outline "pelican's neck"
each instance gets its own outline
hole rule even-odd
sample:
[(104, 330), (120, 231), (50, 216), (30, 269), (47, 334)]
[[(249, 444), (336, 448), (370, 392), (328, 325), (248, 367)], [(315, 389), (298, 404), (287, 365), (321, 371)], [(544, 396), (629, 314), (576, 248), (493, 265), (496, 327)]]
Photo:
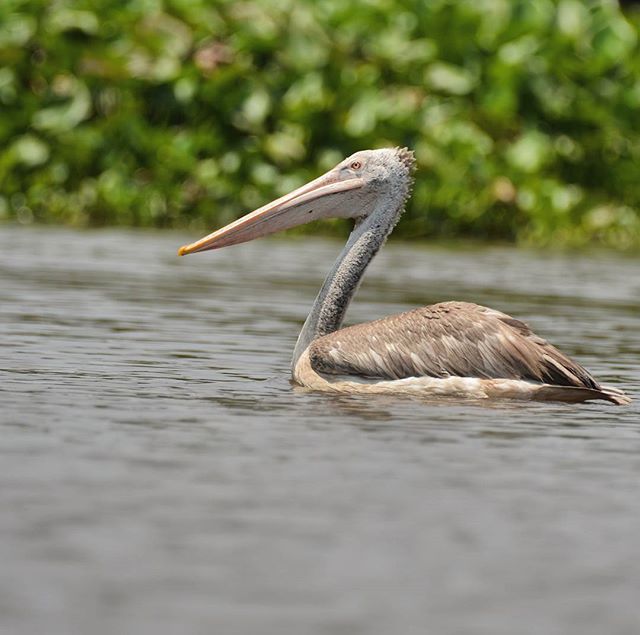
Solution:
[(357, 222), (346, 244), (326, 278), (299, 335), (294, 352), (291, 369), (295, 369), (297, 361), (314, 339), (333, 332), (340, 328), (349, 305), (368, 266), (388, 237), (402, 213), (407, 192), (400, 194), (396, 193), (380, 198), (373, 211), (367, 218)]

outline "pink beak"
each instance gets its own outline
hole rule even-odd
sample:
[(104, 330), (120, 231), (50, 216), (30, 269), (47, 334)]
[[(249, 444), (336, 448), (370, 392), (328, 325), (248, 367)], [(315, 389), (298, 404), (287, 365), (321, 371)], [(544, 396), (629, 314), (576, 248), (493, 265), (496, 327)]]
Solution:
[(332, 170), (318, 178), (280, 198), (273, 201), (193, 243), (180, 247), (178, 255), (184, 255), (237, 244), (300, 225), (322, 218), (348, 216), (352, 216), (352, 209), (346, 214), (338, 209), (338, 202), (335, 195), (361, 188), (364, 184), (363, 178), (341, 179), (338, 171)]

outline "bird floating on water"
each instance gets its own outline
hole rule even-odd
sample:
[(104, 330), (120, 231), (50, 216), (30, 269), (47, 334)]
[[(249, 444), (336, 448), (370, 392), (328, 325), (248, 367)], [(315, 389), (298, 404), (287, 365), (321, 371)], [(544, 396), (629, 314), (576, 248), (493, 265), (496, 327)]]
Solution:
[(429, 397), (458, 396), (478, 398), (576, 402), (598, 399), (621, 405), (631, 401), (621, 390), (600, 384), (588, 371), (532, 332), (526, 324), (499, 311), (471, 303), (452, 301), (435, 304), (357, 325), (341, 328), (346, 311), (369, 264), (382, 246), (400, 218), (410, 193), (415, 160), (412, 152), (406, 148), (389, 148), (356, 152), (320, 177), (191, 244), (181, 247), (178, 255), (183, 255), (230, 246), (313, 221), (326, 218), (351, 218), (356, 222), (345, 246), (325, 280), (297, 340), (292, 361), (292, 376), (295, 383), (312, 389), (341, 393), (374, 393), (407, 394)]

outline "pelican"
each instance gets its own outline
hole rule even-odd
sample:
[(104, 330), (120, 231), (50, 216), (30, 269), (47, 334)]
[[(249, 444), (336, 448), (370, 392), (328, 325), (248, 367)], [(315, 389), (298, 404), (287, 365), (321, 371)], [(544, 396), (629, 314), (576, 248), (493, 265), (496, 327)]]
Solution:
[(354, 219), (354, 228), (322, 286), (299, 335), (291, 364), (293, 382), (311, 389), (339, 393), (374, 393), (405, 394), (429, 397), (462, 396), (474, 398), (577, 402), (599, 399), (619, 405), (631, 402), (622, 390), (601, 385), (588, 371), (532, 332), (526, 324), (494, 309), (466, 302), (447, 301), (341, 329), (349, 305), (368, 266), (398, 222), (411, 191), (416, 159), (407, 147), (358, 151), (318, 178), (197, 241), (179, 248), (179, 256), (238, 244), (319, 219), (340, 217)]

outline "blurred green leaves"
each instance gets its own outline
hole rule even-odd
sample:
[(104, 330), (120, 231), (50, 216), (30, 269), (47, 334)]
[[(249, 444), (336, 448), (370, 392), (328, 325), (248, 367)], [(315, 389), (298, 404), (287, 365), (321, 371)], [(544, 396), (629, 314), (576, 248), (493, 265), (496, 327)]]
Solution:
[(397, 232), (408, 237), (464, 237), (578, 245), (593, 242), (624, 248), (640, 247), (640, 15), (624, 15), (611, 0), (356, 0), (347, 4), (342, 0), (130, 0), (124, 3), (116, 0), (3, 0), (0, 13), (0, 218), (91, 225), (196, 226), (209, 229), (292, 189), (357, 149), (404, 144), (415, 149), (419, 164), (414, 195)]

